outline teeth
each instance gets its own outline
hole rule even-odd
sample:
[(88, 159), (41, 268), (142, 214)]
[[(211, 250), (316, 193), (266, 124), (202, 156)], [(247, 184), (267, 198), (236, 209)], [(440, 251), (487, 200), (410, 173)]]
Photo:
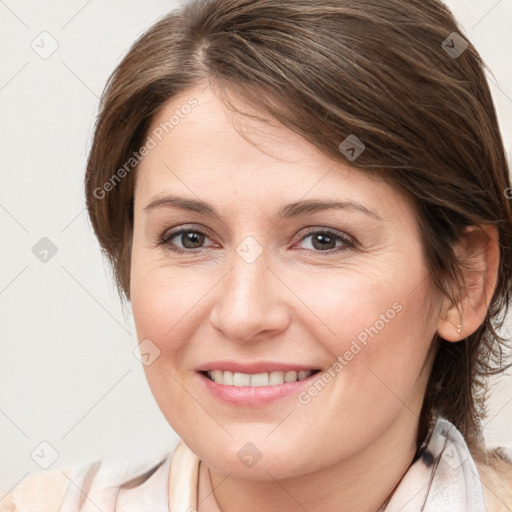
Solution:
[(220, 384), (228, 385), (232, 385), (240, 387), (257, 387), (278, 385), (290, 382), (301, 381), (307, 378), (315, 372), (303, 370), (298, 372), (292, 371), (283, 372), (281, 371), (276, 371), (268, 373), (252, 374), (246, 374), (242, 373), (218, 370), (207, 371), (208, 378)]
[(270, 385), (269, 384), (270, 376), (268, 373), (262, 373), (258, 374), (254, 374), (250, 376), (250, 383), (251, 387), (266, 386)]
[(233, 378), (233, 385), (236, 386), (250, 386), (251, 376), (247, 374), (238, 373), (234, 373)]

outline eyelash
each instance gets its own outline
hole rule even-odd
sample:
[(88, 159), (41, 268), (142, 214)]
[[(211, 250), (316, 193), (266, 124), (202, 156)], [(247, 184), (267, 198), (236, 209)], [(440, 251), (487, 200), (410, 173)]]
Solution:
[[(332, 236), (337, 240), (342, 241), (344, 246), (323, 251), (311, 249), (297, 249), (303, 251), (311, 251), (317, 253), (332, 254), (346, 250), (356, 250), (356, 245), (355, 241), (347, 236), (328, 228), (316, 228), (309, 228), (304, 236), (298, 240), (300, 242), (313, 234), (327, 234)], [(206, 237), (210, 238), (207, 232), (199, 229), (183, 227), (167, 234), (164, 232), (158, 241), (158, 245), (168, 246), (165, 248), (179, 254), (193, 254), (204, 248), (202, 246), (195, 249), (182, 249), (170, 243), (170, 241), (177, 236), (186, 233), (195, 233), (203, 235)]]

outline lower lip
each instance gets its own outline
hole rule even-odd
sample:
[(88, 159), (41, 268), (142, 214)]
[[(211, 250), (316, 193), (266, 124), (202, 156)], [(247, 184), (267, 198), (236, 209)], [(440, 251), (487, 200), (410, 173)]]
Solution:
[(210, 379), (204, 373), (198, 373), (208, 392), (223, 402), (230, 404), (239, 406), (256, 407), (263, 405), (283, 397), (298, 394), (302, 389), (311, 385), (314, 380), (319, 376), (321, 372), (314, 373), (304, 380), (269, 386), (245, 386), (241, 387), (237, 386), (220, 384)]

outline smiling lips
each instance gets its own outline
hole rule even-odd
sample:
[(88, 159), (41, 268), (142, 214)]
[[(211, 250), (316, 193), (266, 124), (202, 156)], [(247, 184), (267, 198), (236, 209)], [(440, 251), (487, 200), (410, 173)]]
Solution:
[(206, 376), (211, 380), (219, 384), (240, 387), (256, 387), (280, 385), (292, 382), (301, 381), (309, 377), (320, 370), (305, 365), (273, 362), (256, 362), (240, 363), (232, 361), (215, 361), (204, 364), (197, 370)]
[(298, 364), (271, 362), (262, 362), (240, 363), (232, 361), (212, 361), (196, 369), (206, 389), (212, 396), (224, 403), (244, 407), (257, 407), (262, 406), (279, 398), (296, 394), (305, 386), (309, 385), (309, 381), (322, 370), (314, 367)]
[[(312, 385), (313, 381), (320, 370), (315, 371), (305, 370), (298, 371), (303, 380), (295, 380), (299, 377), (296, 371), (284, 372), (274, 372), (258, 374), (247, 374), (217, 370), (212, 372), (202, 371), (197, 373), (206, 392), (222, 403), (232, 406), (247, 408), (258, 408), (276, 401), (280, 398), (292, 398), (308, 386)], [(295, 379), (289, 382), (285, 380), (286, 375), (289, 380)], [(213, 375), (213, 380), (208, 374)]]
[(292, 393), (300, 383), (320, 371), (318, 368), (297, 364), (270, 362), (239, 363), (232, 361), (216, 361), (203, 364), (197, 371), (205, 377), (207, 387), (215, 396), (229, 402), (255, 405)]

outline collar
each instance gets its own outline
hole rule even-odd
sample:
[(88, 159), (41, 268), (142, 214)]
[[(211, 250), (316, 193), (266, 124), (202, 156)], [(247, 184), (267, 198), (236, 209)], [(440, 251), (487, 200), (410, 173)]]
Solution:
[(439, 512), (443, 511), (458, 512), (486, 512), (483, 490), (479, 474), (463, 436), (453, 424), (443, 417), (438, 417), (433, 429), (420, 448), (418, 457), (408, 469), (386, 507), (384, 512)]
[[(420, 448), (418, 456), (405, 473), (385, 508), (385, 512), (472, 512), (486, 512), (483, 490), (479, 475), (463, 436), (453, 424), (443, 417), (438, 417), (434, 426)], [(169, 474), (169, 511), (180, 511), (197, 510), (198, 482), (200, 460), (181, 439), (172, 456)], [(211, 491), (211, 485), (208, 478), (207, 486)]]

